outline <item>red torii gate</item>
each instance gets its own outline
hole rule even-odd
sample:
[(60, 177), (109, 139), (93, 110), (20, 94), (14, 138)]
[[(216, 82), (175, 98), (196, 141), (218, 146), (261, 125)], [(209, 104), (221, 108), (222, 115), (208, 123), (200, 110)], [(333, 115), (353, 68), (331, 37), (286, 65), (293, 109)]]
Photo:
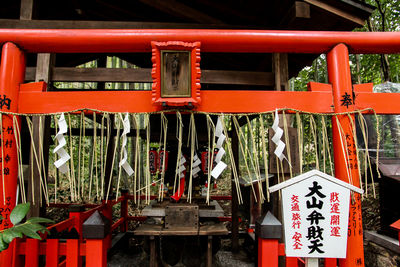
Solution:
[[(84, 53), (151, 52), (151, 41), (168, 41), (201, 42), (201, 51), (207, 52), (268, 53), (327, 53), (328, 76), (330, 84), (311, 83), (309, 92), (245, 91), (201, 91), (201, 104), (194, 110), (206, 112), (241, 113), (261, 112), (277, 109), (293, 109), (315, 113), (344, 113), (363, 109), (364, 113), (391, 114), (400, 114), (400, 94), (390, 93), (372, 93), (372, 84), (352, 86), (349, 62), (349, 51), (353, 53), (400, 53), (400, 33), (320, 32), (282, 31), (201, 30), (16, 30), (0, 29), (0, 40), (3, 44), (0, 71), (0, 94), (9, 100), (9, 105), (1, 105), (1, 111), (29, 114), (64, 112), (83, 109), (93, 109), (114, 112), (150, 112), (159, 111), (162, 107), (152, 104), (152, 91), (137, 91), (65, 92), (46, 92), (44, 83), (23, 84), (25, 69), (25, 52), (37, 53), (41, 52), (52, 53)], [(347, 258), (339, 261), (340, 266), (364, 266), (360, 197), (353, 204), (356, 225), (351, 230), (348, 240)], [(5, 196), (0, 189), (0, 208), (11, 210), (15, 205), (17, 181), (17, 156), (15, 147), (3, 149), (14, 159), (4, 164), (10, 171), (5, 180)], [(337, 121), (332, 120), (335, 167), (335, 176), (345, 181), (348, 180), (347, 165), (356, 159), (356, 155), (346, 156), (343, 152)], [(352, 137), (347, 142), (354, 143), (351, 124), (354, 116), (339, 115), (338, 118), (344, 133)], [(6, 266), (10, 266), (16, 250), (15, 245), (11, 245), (9, 249), (1, 253), (0, 262)], [(360, 187), (358, 169), (350, 169), (354, 185)], [(2, 121), (3, 127), (12, 126), (12, 117), (5, 115)], [(13, 136), (3, 132), (3, 147), (7, 137), (15, 142)], [(340, 103), (344, 95), (351, 100), (346, 106)], [(327, 260), (328, 264), (335, 266), (334, 260)], [(366, 107), (372, 110), (365, 111)]]

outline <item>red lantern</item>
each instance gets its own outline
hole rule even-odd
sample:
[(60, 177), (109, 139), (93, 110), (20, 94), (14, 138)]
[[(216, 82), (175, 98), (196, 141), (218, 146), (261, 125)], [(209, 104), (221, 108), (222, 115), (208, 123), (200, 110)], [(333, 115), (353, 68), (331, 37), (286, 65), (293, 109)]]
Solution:
[(168, 158), (169, 152), (165, 150), (160, 150), (158, 158), (158, 165), (159, 173), (162, 173), (163, 171), (163, 166), (164, 156), (165, 158), (165, 164), (164, 169), (166, 172), (168, 165)]

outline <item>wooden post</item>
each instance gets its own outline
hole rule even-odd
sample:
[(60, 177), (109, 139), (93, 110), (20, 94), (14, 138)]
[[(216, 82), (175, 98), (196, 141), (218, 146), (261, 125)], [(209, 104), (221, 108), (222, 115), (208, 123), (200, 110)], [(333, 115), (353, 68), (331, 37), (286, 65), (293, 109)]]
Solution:
[(267, 212), (264, 216), (260, 217), (256, 220), (256, 226), (255, 228), (258, 241), (258, 267), (278, 267), (279, 263), (279, 240), (282, 236), (282, 224), (273, 216), (271, 212)]
[(150, 242), (150, 267), (157, 267), (157, 258), (156, 249), (155, 238), (154, 236), (150, 236), (149, 238)]
[(66, 267), (81, 267), (82, 265), (82, 263), (81, 258), (79, 254), (80, 250), (80, 241), (77, 239), (67, 239), (67, 243), (66, 260)]
[(121, 202), (121, 218), (124, 218), (124, 220), (120, 228), (121, 232), (126, 232), (128, 229), (128, 198), (129, 190), (127, 189), (122, 189), (121, 191), (123, 199)]
[(207, 245), (207, 254), (206, 267), (212, 267), (212, 256), (213, 258), (212, 251), (212, 236), (210, 235), (208, 236)]
[[(107, 201), (103, 200), (102, 202), (104, 206), (104, 210), (103, 208), (102, 213), (107, 219), (109, 219), (112, 224), (112, 201), (110, 199)], [(112, 240), (111, 237), (111, 233), (109, 233), (106, 238), (106, 243), (109, 249), (110, 247), (111, 249), (111, 244)]]
[[(45, 208), (40, 208), (44, 206), (39, 204), (44, 201), (44, 193), (40, 194), (41, 189), (40, 182), (40, 174), (42, 171), (42, 177), (48, 177), (48, 167), (50, 128), (50, 117), (46, 116), (42, 122), (41, 127), (39, 124), (40, 119), (37, 115), (32, 118), (33, 130), (33, 140), (36, 151), (40, 157), (39, 151), (43, 151), (43, 162), (44, 170), (43, 172), (43, 167), (38, 167), (36, 162), (41, 162), (42, 158), (38, 158), (36, 161), (34, 154), (30, 152), (29, 171), (33, 171), (33, 179), (28, 178), (28, 199), (31, 204), (31, 208), (28, 214), (28, 218), (31, 217), (45, 216)], [(51, 73), (55, 58), (55, 54), (41, 53), (37, 55), (37, 63), (35, 79), (35, 82), (44, 81), (48, 84), (51, 79)], [(39, 146), (40, 143), (43, 146)], [(35, 199), (32, 199), (34, 195)], [(31, 173), (29, 177), (31, 177)]]
[(87, 239), (86, 242), (86, 266), (89, 267), (106, 267), (107, 265), (107, 248), (106, 239)]
[(258, 267), (278, 267), (278, 249), (279, 243), (278, 239), (266, 239), (258, 238)]
[(299, 261), (297, 257), (285, 257), (286, 265), (284, 266), (289, 267), (299, 267)]
[(39, 240), (30, 238), (27, 238), (26, 243), (26, 247), (25, 266), (28, 267), (39, 267), (39, 252), (40, 254), (39, 247), (40, 243)]
[(337, 267), (337, 259), (335, 258), (325, 258), (325, 267)]
[(83, 222), (82, 217), (82, 212), (85, 211), (85, 207), (82, 205), (72, 205), (68, 208), (69, 214), (69, 218), (75, 218), (75, 221), (74, 226), (79, 235), (79, 241), (82, 241), (83, 237), (82, 236), (82, 226)]
[[(354, 123), (354, 115), (340, 115), (336, 117), (332, 117), (332, 128), (334, 155), (335, 173), (336, 177), (346, 182), (352, 181), (353, 186), (360, 187), (357, 159), (357, 154), (355, 149), (351, 119)], [(354, 103), (352, 87), (351, 74), (349, 64), (348, 48), (343, 44), (339, 44), (332, 49), (327, 55), (327, 62), (329, 81), (332, 84), (334, 100), (334, 112), (338, 113), (343, 112), (349, 112), (354, 110)], [(354, 198), (351, 202), (350, 207), (347, 248), (347, 259), (339, 259), (339, 266), (364, 266), (363, 237), (361, 207), (361, 199), (359, 194), (354, 193)]]
[[(232, 198), (231, 202), (232, 226), (231, 232), (232, 236), (232, 251), (233, 253), (237, 253), (239, 249), (239, 230), (238, 207), (238, 197), (236, 189), (236, 184), (234, 181), (233, 177), (233, 173), (232, 171), (231, 188), (231, 192)], [(232, 128), (232, 138), (231, 136), (232, 151), (236, 168), (238, 174), (239, 176), (239, 157), (238, 138), (237, 134), (233, 127)], [(233, 125), (233, 121), (232, 120), (232, 125)]]
[(319, 259), (317, 258), (305, 258), (305, 266), (308, 267), (318, 267), (319, 265)]
[(58, 267), (59, 253), (60, 249), (59, 248), (59, 239), (47, 239), (46, 242), (47, 242), (46, 247), (46, 267)]
[[(16, 196), (18, 173), (18, 167), (16, 143), (13, 126), (13, 116), (9, 115), (2, 115), (2, 126), (4, 130), (2, 133), (3, 140), (1, 140), (0, 155), (2, 155), (2, 160), (0, 166), (0, 173), (1, 177), (0, 182), (0, 203), (1, 215), (4, 219), (0, 222), (0, 230), (6, 229), (12, 226), (9, 215), (16, 204)], [(0, 96), (2, 99), (1, 111), (17, 112), (19, 93), (19, 85), (24, 81), (25, 71), (25, 55), (15, 44), (7, 42), (3, 45), (1, 58), (0, 73)], [(9, 248), (0, 254), (0, 262), (5, 266), (11, 266), (11, 262), (13, 257), (13, 249), (15, 242)]]

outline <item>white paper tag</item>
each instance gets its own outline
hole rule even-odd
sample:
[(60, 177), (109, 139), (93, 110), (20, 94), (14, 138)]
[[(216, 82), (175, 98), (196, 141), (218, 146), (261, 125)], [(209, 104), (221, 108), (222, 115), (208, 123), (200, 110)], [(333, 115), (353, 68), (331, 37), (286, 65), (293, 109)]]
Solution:
[(212, 171), (211, 173), (212, 177), (215, 177), (213, 178), (217, 179), (227, 166), (224, 162), (220, 161), (215, 167)]
[(219, 115), (215, 129), (215, 136), (219, 137), (222, 134), (223, 130), (221, 119), (221, 118)]
[(223, 147), (221, 147), (218, 152), (216, 156), (215, 157), (215, 162), (219, 163), (220, 162), (222, 158), (225, 153), (225, 151)]
[(217, 148), (221, 148), (226, 138), (227, 137), (223, 134), (221, 134), (218, 139), (216, 145)]

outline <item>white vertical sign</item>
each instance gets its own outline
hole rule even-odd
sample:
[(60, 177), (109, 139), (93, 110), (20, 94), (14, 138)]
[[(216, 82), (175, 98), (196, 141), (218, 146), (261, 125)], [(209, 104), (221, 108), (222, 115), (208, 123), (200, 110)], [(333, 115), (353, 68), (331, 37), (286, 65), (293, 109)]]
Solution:
[(364, 191), (319, 171), (313, 170), (270, 188), (270, 193), (282, 189), (282, 201), (286, 256), (291, 257), (320, 258), (346, 258), (348, 225), (350, 198), (350, 189), (359, 193)]
[(346, 258), (347, 230), (350, 194), (350, 190), (318, 177), (313, 177), (286, 188), (282, 189), (282, 197), (284, 217), (285, 241), (286, 255), (290, 257)]

